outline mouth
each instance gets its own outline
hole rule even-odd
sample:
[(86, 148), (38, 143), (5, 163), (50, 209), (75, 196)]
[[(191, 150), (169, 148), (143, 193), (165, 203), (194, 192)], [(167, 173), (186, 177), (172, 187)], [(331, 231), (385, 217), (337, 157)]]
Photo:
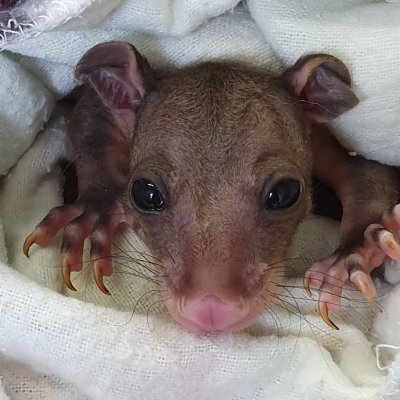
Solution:
[(259, 314), (264, 305), (257, 298), (247, 299), (239, 298), (238, 301), (233, 301), (227, 300), (213, 294), (205, 294), (205, 295), (188, 298), (183, 297), (179, 298), (170, 298), (166, 303), (167, 308), (176, 321), (180, 323), (186, 329), (197, 332), (231, 332), (243, 330), (251, 324)]
[(283, 279), (282, 270), (275, 268), (269, 269), (268, 266), (272, 263), (254, 263), (246, 270), (241, 269), (241, 274), (236, 276), (230, 271), (234, 268), (225, 268), (225, 273), (218, 273), (224, 268), (207, 273), (207, 269), (198, 268), (188, 274), (176, 270), (176, 264), (171, 265), (167, 260), (163, 260), (163, 265), (167, 273), (161, 281), (166, 294), (164, 303), (173, 319), (187, 329), (196, 332), (234, 332), (246, 329), (258, 318), (263, 311), (271, 305), (270, 297), (279, 291), (279, 285)]

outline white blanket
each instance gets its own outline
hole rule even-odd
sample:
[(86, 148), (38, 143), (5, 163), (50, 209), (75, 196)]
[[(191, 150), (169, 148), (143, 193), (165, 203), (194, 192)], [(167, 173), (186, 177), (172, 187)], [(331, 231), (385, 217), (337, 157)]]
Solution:
[[(304, 399), (400, 399), (399, 360), (385, 357), (388, 376), (377, 367), (373, 343), (400, 345), (400, 335), (388, 335), (380, 329), (397, 310), (387, 306), (388, 314), (380, 315), (374, 335), (370, 333), (374, 316), (362, 299), (351, 289), (346, 294), (350, 300), (335, 319), (341, 329), (335, 333), (324, 325), (316, 313), (316, 297), (309, 300), (297, 278), (287, 280), (287, 289), (273, 310), (262, 315), (254, 326), (244, 333), (200, 336), (187, 332), (169, 318), (148, 281), (134, 277), (128, 265), (116, 268), (116, 273), (105, 282), (113, 297), (104, 296), (95, 287), (87, 267), (72, 279), (79, 291), (73, 296), (62, 284), (59, 266), (60, 237), (47, 249), (32, 248), (30, 260), (24, 259), (21, 249), (24, 238), (49, 209), (61, 203), (60, 174), (55, 161), (65, 153), (65, 127), (62, 118), (56, 118), (31, 146), (39, 130), (49, 118), (56, 99), (73, 88), (73, 67), (83, 53), (94, 44), (109, 40), (131, 41), (154, 66), (180, 66), (211, 59), (239, 60), (277, 72), (304, 53), (323, 51), (339, 56), (350, 67), (361, 104), (334, 124), (340, 138), (348, 147), (372, 158), (400, 165), (396, 149), (399, 143), (400, 67), (400, 4), (362, 0), (247, 0), (249, 12), (234, 0), (199, 1), (193, 0), (128, 0), (124, 1), (86, 0), (29, 0), (13, 15), (18, 21), (9, 24), (10, 32), (0, 37), (3, 51), (0, 56), (0, 174), (7, 174), (1, 185), (0, 206), (3, 228), (0, 232), (0, 354), (0, 399), (193, 399), (197, 400)], [(336, 244), (336, 223), (322, 219), (310, 218), (300, 227), (291, 255), (306, 258), (290, 264), (290, 270), (307, 268), (312, 260), (330, 254)], [(129, 251), (142, 245), (132, 236), (119, 238), (115, 248)], [(395, 317), (392, 332), (398, 332)]]

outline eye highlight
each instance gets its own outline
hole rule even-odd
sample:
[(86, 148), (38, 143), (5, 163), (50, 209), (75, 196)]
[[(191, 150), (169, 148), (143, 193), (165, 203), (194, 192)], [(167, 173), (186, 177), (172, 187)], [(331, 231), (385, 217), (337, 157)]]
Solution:
[(133, 204), (139, 211), (146, 212), (158, 212), (162, 211), (166, 208), (166, 204), (161, 190), (157, 187), (155, 183), (147, 179), (138, 179), (133, 182), (131, 186), (131, 199)]
[(298, 200), (300, 196), (301, 190), (301, 185), (299, 181), (295, 179), (287, 178), (288, 179), (283, 179), (277, 182), (270, 188), (266, 194), (265, 199), (265, 206), (266, 210), (284, 210), (289, 208), (293, 206)]

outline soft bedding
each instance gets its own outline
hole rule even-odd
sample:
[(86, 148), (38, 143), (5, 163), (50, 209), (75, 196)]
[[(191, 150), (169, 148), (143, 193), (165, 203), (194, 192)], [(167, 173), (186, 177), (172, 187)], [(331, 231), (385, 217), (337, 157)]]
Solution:
[[(347, 289), (345, 306), (335, 318), (341, 329), (336, 333), (322, 323), (316, 312), (316, 297), (309, 298), (301, 287), (299, 276), (314, 260), (332, 253), (337, 241), (337, 223), (322, 218), (310, 217), (300, 226), (290, 253), (295, 261), (288, 264), (289, 276), (280, 301), (260, 317), (255, 325), (242, 333), (200, 335), (188, 332), (173, 322), (163, 308), (147, 272), (131, 261), (132, 254), (146, 251), (132, 234), (116, 238), (115, 249), (125, 256), (106, 283), (113, 296), (105, 296), (94, 286), (88, 266), (73, 278), (78, 292), (74, 294), (63, 286), (59, 265), (60, 237), (47, 249), (32, 249), (30, 259), (25, 259), (21, 249), (24, 238), (51, 207), (61, 204), (61, 173), (57, 160), (68, 156), (63, 115), (52, 113), (56, 101), (74, 87), (73, 70), (75, 64), (85, 51), (97, 43), (110, 40), (130, 41), (156, 66), (178, 67), (206, 60), (236, 60), (277, 72), (304, 53), (324, 51), (340, 57), (350, 68), (361, 104), (332, 124), (337, 136), (349, 149), (383, 162), (399, 166), (400, 86), (400, 4), (394, 2), (355, 0), (279, 0), (249, 0), (244, 5), (235, 0), (202, 1), (190, 0), (131, 0), (121, 1), (89, 0), (26, 0), (18, 9), (0, 19), (7, 22), (0, 36), (0, 173), (4, 175), (0, 190), (0, 399), (241, 399), (311, 399), (400, 399), (400, 356), (396, 356), (400, 338), (395, 299), (399, 288), (381, 284), (378, 297), (386, 311), (377, 317), (355, 290)], [(397, 281), (397, 264), (391, 266), (393, 286)]]

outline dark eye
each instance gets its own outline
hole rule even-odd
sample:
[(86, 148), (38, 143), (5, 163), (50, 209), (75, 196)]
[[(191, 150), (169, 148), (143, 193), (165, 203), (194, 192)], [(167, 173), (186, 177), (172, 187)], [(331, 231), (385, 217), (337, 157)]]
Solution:
[(284, 179), (277, 182), (267, 193), (265, 203), (265, 208), (268, 210), (281, 210), (289, 208), (294, 205), (297, 201), (300, 195), (301, 187), (300, 182), (294, 179)]
[(141, 179), (134, 181), (131, 187), (131, 196), (132, 200), (136, 206), (140, 211), (160, 211), (164, 210), (166, 206), (163, 196), (161, 192), (154, 183), (149, 180), (145, 179)]

